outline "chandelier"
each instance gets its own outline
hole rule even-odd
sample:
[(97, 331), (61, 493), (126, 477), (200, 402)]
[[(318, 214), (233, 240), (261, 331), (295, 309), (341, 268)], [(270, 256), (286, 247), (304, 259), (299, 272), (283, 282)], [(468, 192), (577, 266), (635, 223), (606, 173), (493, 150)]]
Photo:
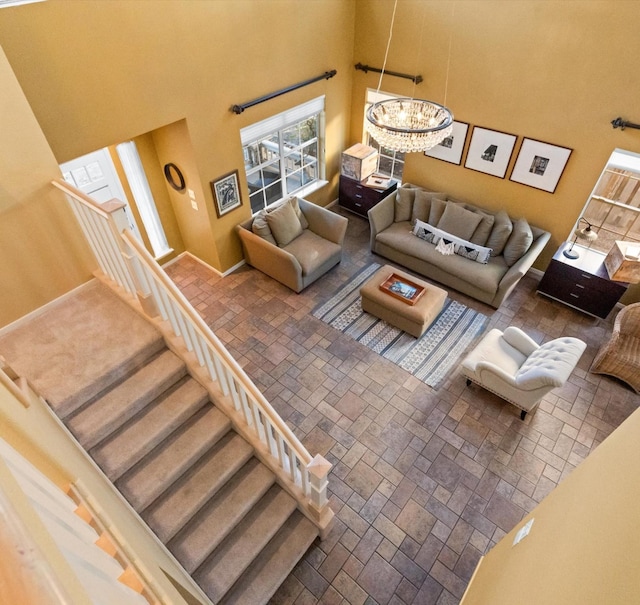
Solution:
[(393, 151), (408, 152), (421, 152), (432, 148), (451, 135), (453, 124), (453, 116), (450, 110), (442, 105), (430, 101), (410, 98), (396, 98), (375, 102), (366, 112), (366, 128), (370, 135), (382, 146)]
[[(370, 135), (382, 146), (392, 151), (407, 152), (421, 152), (429, 150), (451, 135), (453, 127), (453, 113), (444, 106), (430, 101), (412, 98), (393, 98), (374, 103), (366, 112), (365, 126)], [(398, 0), (395, 0), (393, 10), (386, 49), (378, 87), (379, 92), (385, 70), (393, 32)], [(449, 57), (447, 63), (447, 76), (445, 86), (445, 103), (451, 52), (451, 37), (449, 43)], [(420, 50), (417, 56), (421, 54), (423, 30), (420, 37)], [(422, 28), (424, 31), (424, 15)]]

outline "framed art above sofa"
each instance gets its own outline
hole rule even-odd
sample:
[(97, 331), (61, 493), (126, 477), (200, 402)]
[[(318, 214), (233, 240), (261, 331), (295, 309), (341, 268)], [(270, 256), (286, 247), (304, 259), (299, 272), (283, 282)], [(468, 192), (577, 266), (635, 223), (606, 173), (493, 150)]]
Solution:
[(479, 171), (500, 178), (504, 178), (517, 139), (516, 135), (474, 126), (469, 147), (466, 158), (465, 167), (470, 169)]
[(460, 165), (469, 127), (469, 123), (454, 121), (451, 135), (447, 137), (440, 143), (431, 149), (424, 152), (425, 156), (431, 157), (455, 164)]

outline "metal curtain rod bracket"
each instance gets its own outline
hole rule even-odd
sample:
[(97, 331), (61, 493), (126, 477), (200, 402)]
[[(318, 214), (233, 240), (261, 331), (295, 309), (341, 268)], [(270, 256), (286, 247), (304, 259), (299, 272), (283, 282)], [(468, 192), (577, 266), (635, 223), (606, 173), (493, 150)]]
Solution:
[[(415, 76), (398, 72), (388, 70), (384, 69), (384, 74), (403, 78), (412, 80), (415, 84), (419, 84), (423, 81), (423, 77), (420, 75), (415, 75)], [(383, 73), (383, 70), (378, 68), (372, 67), (368, 65), (364, 65), (360, 63), (355, 64), (355, 69), (363, 71), (366, 73), (370, 71), (378, 73)]]
[(611, 123), (614, 129), (617, 128), (621, 128), (622, 131), (627, 127), (636, 129), (640, 129), (640, 124), (636, 124), (631, 122), (625, 121), (620, 117), (614, 119)]
[(298, 89), (323, 79), (329, 79), (333, 77), (337, 74), (337, 70), (325, 71), (322, 75), (304, 81), (252, 100), (243, 104), (236, 104), (231, 107), (231, 111), (239, 115), (246, 109), (284, 94)]

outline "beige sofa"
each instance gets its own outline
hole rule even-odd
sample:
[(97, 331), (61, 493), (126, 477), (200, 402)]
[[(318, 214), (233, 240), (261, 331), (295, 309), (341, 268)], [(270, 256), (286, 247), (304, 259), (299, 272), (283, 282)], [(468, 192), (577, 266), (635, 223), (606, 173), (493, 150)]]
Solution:
[(301, 291), (342, 260), (342, 247), (348, 223), (346, 218), (301, 198), (291, 198), (236, 226), (242, 245), (246, 262), (296, 292)]
[[(502, 304), (542, 251), (550, 237), (550, 232), (529, 225), (525, 219), (512, 220), (504, 211), (490, 211), (449, 198), (443, 193), (431, 192), (415, 185), (405, 184), (369, 210), (370, 233), (370, 247), (373, 252), (426, 277), (497, 308)], [(469, 246), (456, 244), (456, 254), (424, 240), (425, 233), (431, 237), (430, 231), (444, 233), (443, 244), (451, 240), (469, 242)], [(421, 237), (416, 236), (416, 218), (425, 229), (418, 230)], [(489, 260), (483, 263), (471, 259), (475, 255)], [(448, 232), (455, 237), (445, 237)]]

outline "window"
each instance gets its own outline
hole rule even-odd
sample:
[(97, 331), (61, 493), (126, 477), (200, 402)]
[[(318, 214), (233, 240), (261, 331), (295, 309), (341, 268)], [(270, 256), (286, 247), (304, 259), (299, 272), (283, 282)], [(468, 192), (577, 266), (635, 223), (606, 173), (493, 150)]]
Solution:
[(324, 183), (324, 95), (299, 106), (241, 130), (245, 170), (250, 193), (250, 201), (252, 214), (292, 194), (304, 195), (314, 190)]
[(592, 224), (599, 238), (590, 244), (590, 248), (607, 254), (617, 240), (640, 242), (640, 155), (616, 149), (611, 156), (580, 216)]
[[(377, 173), (402, 181), (405, 157), (404, 152), (398, 152), (383, 147), (367, 132), (363, 122), (363, 128), (364, 132), (363, 139), (368, 145), (379, 151)], [(399, 95), (393, 95), (386, 93), (382, 93), (369, 89), (367, 91), (365, 103), (365, 121), (366, 119), (366, 112), (373, 103), (397, 97)]]

